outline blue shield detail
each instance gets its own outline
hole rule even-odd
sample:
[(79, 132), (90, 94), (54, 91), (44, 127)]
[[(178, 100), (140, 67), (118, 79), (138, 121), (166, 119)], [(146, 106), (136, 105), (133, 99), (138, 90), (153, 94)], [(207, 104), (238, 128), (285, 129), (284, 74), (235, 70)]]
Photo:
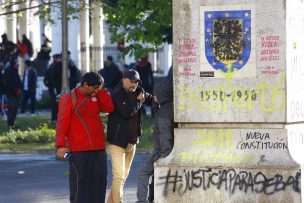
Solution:
[(241, 69), (248, 61), (250, 56), (251, 48), (251, 10), (233, 10), (229, 11), (204, 11), (205, 25), (205, 51), (206, 57), (210, 65), (216, 70), (220, 70), (225, 73), (230, 72), (234, 72)]

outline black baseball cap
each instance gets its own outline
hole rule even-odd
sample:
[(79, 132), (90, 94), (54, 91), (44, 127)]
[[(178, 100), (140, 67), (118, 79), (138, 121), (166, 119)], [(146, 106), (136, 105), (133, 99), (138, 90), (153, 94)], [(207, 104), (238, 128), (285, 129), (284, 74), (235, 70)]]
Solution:
[(128, 78), (130, 80), (135, 80), (141, 82), (139, 83), (143, 82), (140, 80), (140, 76), (138, 72), (132, 69), (130, 69), (123, 72), (123, 78)]

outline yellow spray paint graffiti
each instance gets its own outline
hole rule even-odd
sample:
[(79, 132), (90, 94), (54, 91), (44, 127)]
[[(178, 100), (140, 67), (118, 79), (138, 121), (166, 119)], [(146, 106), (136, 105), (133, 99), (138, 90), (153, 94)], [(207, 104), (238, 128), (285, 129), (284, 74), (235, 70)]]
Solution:
[(192, 146), (193, 147), (199, 146), (203, 148), (215, 146), (222, 150), (229, 149), (231, 150), (234, 147), (232, 143), (232, 129), (228, 129), (208, 130), (198, 129), (200, 130), (196, 130), (196, 134), (200, 137), (199, 138), (193, 141)]
[[(235, 147), (233, 144), (233, 138), (232, 129), (219, 129), (215, 130), (211, 129), (207, 130), (200, 129), (195, 131), (196, 138), (192, 143), (191, 147), (192, 151), (183, 151), (178, 154), (179, 159), (181, 163), (194, 163), (211, 162), (234, 163), (248, 163), (252, 159), (252, 155), (247, 153), (242, 153), (235, 151)], [(214, 152), (210, 151), (207, 153), (202, 149), (216, 149)]]
[(179, 111), (184, 111), (192, 109), (197, 109), (203, 111), (206, 109), (217, 112), (227, 112), (233, 108), (233, 107), (250, 111), (253, 110), (253, 102), (259, 102), (260, 104), (261, 111), (267, 113), (279, 112), (283, 112), (285, 108), (286, 103), (286, 99), (284, 87), (285, 83), (285, 75), (281, 75), (280, 80), (278, 85), (271, 84), (265, 79), (256, 85), (253, 89), (240, 87), (238, 86), (223, 84), (212, 87), (208, 89), (203, 86), (197, 87), (193, 89), (185, 86), (181, 86), (177, 89), (179, 101), (177, 107)]
[(216, 162), (227, 163), (236, 163), (234, 164), (240, 163), (244, 164), (250, 162), (252, 159), (252, 155), (247, 153), (229, 153), (204, 153), (198, 150), (194, 153), (188, 152), (181, 152), (178, 154), (180, 162), (183, 163), (191, 163), (191, 164), (207, 162), (216, 163)]

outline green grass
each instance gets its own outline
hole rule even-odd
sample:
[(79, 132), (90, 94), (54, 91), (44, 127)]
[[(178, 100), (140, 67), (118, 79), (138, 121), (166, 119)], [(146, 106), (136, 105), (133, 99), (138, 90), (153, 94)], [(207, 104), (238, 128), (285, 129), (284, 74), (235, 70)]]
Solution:
[[(40, 115), (36, 115), (38, 116), (18, 117), (17, 117), (16, 121), (16, 125), (21, 131), (25, 131), (29, 128), (34, 129), (44, 124), (47, 124), (49, 128), (53, 128), (54, 130), (55, 126), (50, 125), (50, 116)], [(30, 150), (39, 151), (53, 151), (55, 150), (54, 143), (49, 143), (47, 144), (0, 144), (0, 151), (32, 151)], [(142, 135), (140, 139), (140, 141), (137, 147), (138, 151), (148, 151), (152, 150), (153, 147), (151, 137), (152, 131), (153, 119), (144, 119), (143, 122)], [(0, 120), (0, 136), (4, 136), (4, 132), (8, 132), (8, 128), (5, 120)], [(106, 116), (102, 115), (104, 123), (106, 120)]]
[[(15, 122), (18, 127), (21, 131), (28, 130), (26, 129), (30, 128), (34, 129), (43, 124), (49, 124), (47, 125), (51, 128), (54, 128), (54, 126), (51, 126), (50, 123), (50, 116), (43, 115), (40, 115), (36, 116), (21, 116), (23, 117), (17, 116), (16, 122)], [(2, 120), (0, 122), (0, 136), (5, 132), (9, 131), (8, 130), (8, 129), (6, 121)]]
[(139, 140), (140, 141), (138, 145), (137, 144), (137, 149), (140, 150), (147, 151), (151, 151), (153, 149), (153, 145), (152, 141), (151, 136), (153, 129), (153, 119), (149, 118), (150, 119), (143, 119), (142, 135), (141, 136)]
[(54, 143), (50, 143), (46, 144), (0, 144), (0, 151), (32, 151), (30, 150), (37, 151), (53, 151), (55, 150), (54, 145)]

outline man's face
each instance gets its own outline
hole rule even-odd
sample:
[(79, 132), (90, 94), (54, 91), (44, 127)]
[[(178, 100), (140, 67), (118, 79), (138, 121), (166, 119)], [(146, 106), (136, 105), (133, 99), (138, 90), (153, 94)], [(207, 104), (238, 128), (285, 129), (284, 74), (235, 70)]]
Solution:
[(112, 62), (110, 60), (106, 60), (106, 66), (110, 67), (108, 66), (110, 66)]
[(123, 78), (123, 85), (124, 89), (128, 92), (135, 92), (136, 88), (137, 89), (139, 82), (138, 80), (131, 80), (127, 78)]
[(90, 96), (95, 93), (97, 94), (99, 90), (100, 86), (101, 85), (92, 86), (86, 83), (84, 83), (85, 94), (89, 96)]

